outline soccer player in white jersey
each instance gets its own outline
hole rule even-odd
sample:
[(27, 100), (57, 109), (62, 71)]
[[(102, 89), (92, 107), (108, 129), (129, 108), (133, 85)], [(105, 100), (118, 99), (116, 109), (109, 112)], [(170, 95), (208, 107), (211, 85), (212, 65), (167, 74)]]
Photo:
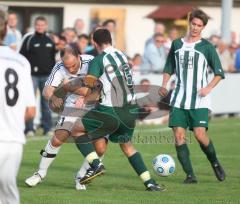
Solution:
[[(187, 177), (184, 181), (185, 184), (197, 183), (196, 177), (193, 171), (185, 138), (185, 131), (187, 127), (194, 132), (195, 137), (199, 143), (202, 150), (206, 155), (211, 164), (216, 176), (219, 181), (223, 181), (225, 178), (225, 173), (217, 158), (215, 150), (212, 142), (208, 137), (206, 132), (208, 128), (208, 111), (210, 108), (210, 94), (212, 90), (224, 76), (224, 75), (220, 61), (215, 49), (209, 42), (201, 37), (201, 33), (208, 21), (208, 16), (201, 10), (195, 10), (190, 14), (189, 21), (189, 32), (186, 37), (179, 39), (173, 40), (171, 47), (164, 70), (162, 86), (159, 90), (159, 95), (166, 96), (167, 92), (166, 87), (171, 75), (175, 74), (176, 78), (176, 87), (172, 94), (170, 104), (172, 106), (170, 114), (169, 125), (173, 130), (175, 136), (177, 156)], [(208, 76), (208, 66), (212, 69), (214, 76), (212, 80), (208, 83), (207, 74)]]
[[(46, 99), (52, 101), (51, 105), (53, 109), (58, 109), (64, 106), (64, 109), (55, 129), (55, 134), (48, 142), (44, 150), (41, 151), (42, 158), (40, 162), (38, 171), (32, 176), (26, 179), (25, 183), (31, 187), (35, 186), (39, 183), (46, 177), (47, 171), (50, 165), (53, 161), (57, 154), (59, 150), (61, 145), (66, 141), (69, 136), (77, 134), (77, 128), (76, 128), (80, 115), (75, 113), (79, 109), (83, 108), (83, 103), (85, 109), (89, 108), (90, 109), (94, 107), (94, 104), (85, 104), (83, 97), (75, 94), (68, 94), (65, 98), (67, 99), (58, 98), (54, 96), (54, 93), (57, 89), (62, 83), (66, 83), (70, 80), (87, 74), (89, 62), (94, 58), (90, 55), (78, 55), (77, 47), (73, 45), (67, 45), (65, 49), (61, 53), (61, 57), (62, 61), (58, 62), (54, 67), (46, 82), (45, 87), (43, 93)], [(76, 144), (78, 148), (85, 158), (84, 162), (78, 173), (76, 181), (76, 190), (84, 190), (86, 189), (85, 185), (82, 185), (77, 181), (86, 174), (87, 169), (94, 167), (99, 169), (98, 175), (104, 172), (104, 168), (99, 159), (96, 153), (92, 144), (88, 143), (89, 144)], [(101, 150), (102, 146), (98, 145), (97, 147), (98, 153), (101, 157)]]
[(0, 83), (0, 122), (0, 128), (1, 132), (0, 139), (0, 204), (20, 204), (19, 194), (16, 182), (16, 179), (21, 161), (22, 157), (23, 145), (26, 142), (24, 132), (25, 121), (27, 121), (35, 116), (35, 99), (30, 71), (30, 65), (26, 58), (10, 49), (9, 47), (2, 45), (3, 40), (6, 33), (6, 13), (0, 9)]

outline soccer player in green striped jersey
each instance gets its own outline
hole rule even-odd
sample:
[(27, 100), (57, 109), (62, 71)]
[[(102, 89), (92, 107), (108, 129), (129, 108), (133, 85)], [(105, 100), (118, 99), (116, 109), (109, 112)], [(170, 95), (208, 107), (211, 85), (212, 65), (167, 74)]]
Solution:
[[(216, 176), (219, 181), (223, 181), (225, 178), (225, 173), (216, 156), (216, 153), (212, 142), (208, 137), (206, 132), (208, 128), (208, 111), (211, 105), (210, 98), (210, 94), (212, 90), (224, 76), (224, 75), (220, 61), (215, 49), (209, 42), (201, 37), (201, 33), (208, 21), (208, 16), (201, 10), (194, 10), (189, 17), (189, 32), (184, 38), (173, 40), (164, 70), (162, 86), (159, 90), (160, 95), (165, 96), (167, 92), (166, 87), (171, 75), (175, 74), (176, 78), (176, 87), (172, 94), (170, 103), (171, 107), (169, 122), (169, 126), (173, 129), (176, 145), (177, 156), (187, 177), (184, 181), (184, 183), (197, 183), (196, 177), (193, 171), (189, 155), (189, 151), (185, 139), (185, 130), (188, 128), (193, 131), (196, 138), (199, 143), (202, 150), (206, 155), (211, 164)], [(212, 69), (214, 76), (212, 80), (208, 83), (208, 66)]]
[[(95, 108), (89, 111), (83, 118), (83, 125), (86, 131), (93, 139), (97, 139), (105, 135), (109, 134), (109, 140), (116, 143), (119, 143), (121, 149), (129, 160), (129, 162), (138, 175), (142, 180), (148, 191), (164, 191), (165, 187), (157, 185), (151, 177), (149, 172), (142, 158), (140, 153), (136, 150), (131, 141), (137, 116), (136, 105), (134, 98), (132, 75), (126, 56), (119, 50), (113, 47), (112, 46), (112, 39), (109, 31), (105, 29), (98, 29), (93, 35), (94, 45), (101, 54), (94, 58), (89, 67), (86, 83), (88, 87), (93, 86), (99, 79), (103, 85), (102, 90), (102, 94), (100, 104)], [(104, 125), (101, 126), (101, 121)], [(91, 92), (89, 88), (88, 92)]]

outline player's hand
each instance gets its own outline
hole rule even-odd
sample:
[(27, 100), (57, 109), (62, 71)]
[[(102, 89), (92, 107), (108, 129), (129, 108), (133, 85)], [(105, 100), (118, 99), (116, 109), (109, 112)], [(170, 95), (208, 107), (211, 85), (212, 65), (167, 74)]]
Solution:
[(206, 87), (201, 89), (198, 91), (198, 93), (200, 97), (204, 97), (208, 95), (211, 91), (211, 88)]
[(166, 97), (168, 93), (168, 90), (166, 88), (162, 87), (161, 86), (158, 92), (159, 95), (163, 97)]
[(68, 84), (66, 83), (70, 82), (70, 80), (66, 78), (62, 81), (62, 84)]
[(58, 109), (62, 107), (64, 102), (62, 98), (59, 98), (54, 95), (53, 95), (50, 100), (49, 103), (50, 101), (49, 105), (50, 103), (51, 108), (56, 109)]

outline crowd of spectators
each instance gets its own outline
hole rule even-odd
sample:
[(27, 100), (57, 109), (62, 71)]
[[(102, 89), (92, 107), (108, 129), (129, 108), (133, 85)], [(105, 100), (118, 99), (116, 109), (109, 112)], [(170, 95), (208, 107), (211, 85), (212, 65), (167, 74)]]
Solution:
[[(63, 29), (61, 33), (57, 34), (48, 30), (48, 22), (46, 18), (41, 16), (36, 18), (33, 31), (23, 35), (17, 28), (18, 22), (18, 18), (17, 14), (13, 12), (8, 12), (8, 19), (7, 34), (5, 38), (4, 43), (16, 51), (24, 55), (29, 61), (31, 65), (32, 77), (34, 84), (35, 91), (39, 90), (41, 92), (48, 75), (50, 73), (54, 63), (60, 60), (60, 53), (66, 44), (74, 44), (78, 47), (79, 54), (89, 54), (95, 56), (99, 54), (94, 47), (92, 37), (94, 31), (100, 27), (103, 27), (109, 30), (112, 36), (114, 46), (116, 42), (116, 29), (117, 23), (112, 19), (108, 19), (101, 24), (96, 26), (88, 33), (84, 33), (85, 24), (83, 20), (79, 18), (75, 20), (72, 27), (67, 27)], [(143, 53), (137, 53), (133, 56), (128, 56), (133, 72), (138, 72), (141, 74), (161, 74), (169, 51), (173, 40), (180, 37), (177, 28), (173, 27), (167, 31), (164, 24), (160, 22), (156, 22), (154, 29), (153, 34), (146, 40)], [(223, 66), (225, 72), (233, 73), (240, 72), (240, 47), (236, 32), (232, 32), (230, 44), (222, 41), (220, 36), (216, 35), (209, 36), (209, 41), (215, 46)], [(51, 129), (51, 116), (44, 98), (41, 98), (41, 116), (42, 114), (41, 126), (44, 130), (44, 134), (48, 134)], [(35, 131), (32, 123), (27, 125), (26, 133)], [(46, 47), (40, 47), (43, 45), (39, 41), (44, 41)]]

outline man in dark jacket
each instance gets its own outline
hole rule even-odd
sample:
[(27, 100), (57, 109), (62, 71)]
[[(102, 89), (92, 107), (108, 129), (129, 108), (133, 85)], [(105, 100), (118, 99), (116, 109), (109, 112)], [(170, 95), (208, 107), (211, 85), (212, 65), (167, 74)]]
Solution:
[[(47, 22), (46, 18), (40, 16), (35, 19), (35, 33), (27, 34), (23, 40), (20, 52), (23, 55), (27, 58), (31, 65), (31, 73), (34, 86), (35, 94), (37, 89), (39, 89), (41, 97), (41, 126), (44, 130), (44, 134), (47, 134), (50, 130), (52, 126), (52, 122), (51, 113), (48, 107), (48, 103), (41, 94), (48, 76), (51, 72), (52, 68), (55, 63), (55, 47), (54, 43), (51, 39), (46, 33), (47, 27)], [(34, 133), (33, 120), (32, 122), (27, 123), (25, 132), (30, 135)]]

